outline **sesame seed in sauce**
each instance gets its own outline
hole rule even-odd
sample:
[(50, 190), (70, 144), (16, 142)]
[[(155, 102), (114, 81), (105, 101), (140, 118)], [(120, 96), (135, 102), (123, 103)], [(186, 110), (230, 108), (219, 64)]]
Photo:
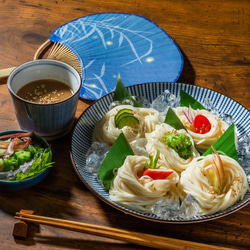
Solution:
[[(21, 88), (17, 94), (21, 97), (29, 101), (38, 103), (42, 104), (46, 104), (53, 103), (61, 101), (66, 98), (70, 97), (72, 94), (72, 90), (66, 84), (59, 82), (55, 80), (49, 80), (45, 79), (47, 80), (41, 80), (32, 82), (27, 84), (28, 86), (30, 83), (29, 89), (25, 90), (26, 85)], [(23, 95), (22, 92), (22, 88), (23, 90)], [(34, 83), (36, 83), (35, 87)]]

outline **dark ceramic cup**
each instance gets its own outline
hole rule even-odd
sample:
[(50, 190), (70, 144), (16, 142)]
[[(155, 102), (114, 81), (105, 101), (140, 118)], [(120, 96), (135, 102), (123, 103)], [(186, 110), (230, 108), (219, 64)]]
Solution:
[[(20, 127), (22, 129), (35, 132), (48, 141), (57, 139), (62, 137), (70, 131), (74, 121), (81, 85), (81, 78), (77, 71), (71, 66), (65, 63), (59, 61), (47, 59), (43, 59), (39, 60), (36, 60), (25, 63), (13, 70), (8, 78), (7, 82), (8, 90), (10, 94), (16, 117)], [(26, 84), (33, 81), (40, 80), (43, 79), (50, 79), (60, 81), (69, 86), (73, 91), (73, 95), (66, 99), (56, 103), (46, 104), (40, 104), (28, 101), (19, 97), (17, 94), (18, 90)]]

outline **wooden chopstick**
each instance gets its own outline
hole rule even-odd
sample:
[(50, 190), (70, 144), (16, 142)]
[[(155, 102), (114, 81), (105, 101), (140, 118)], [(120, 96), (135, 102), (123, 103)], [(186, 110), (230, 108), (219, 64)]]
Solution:
[(141, 233), (109, 227), (90, 224), (85, 223), (66, 220), (54, 218), (22, 213), (17, 212), (15, 218), (23, 221), (27, 221), (35, 223), (58, 227), (71, 230), (90, 234), (129, 242), (135, 244), (154, 248), (161, 249), (201, 249), (216, 250), (214, 249), (225, 250), (230, 248), (221, 247), (205, 244), (176, 239), (148, 234)]
[(12, 68), (0, 69), (0, 78), (8, 77), (9, 75), (16, 67), (10, 67)]

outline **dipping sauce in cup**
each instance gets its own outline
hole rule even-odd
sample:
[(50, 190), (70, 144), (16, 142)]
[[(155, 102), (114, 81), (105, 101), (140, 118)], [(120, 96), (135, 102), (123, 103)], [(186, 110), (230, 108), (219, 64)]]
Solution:
[(73, 124), (81, 87), (81, 78), (78, 72), (71, 66), (63, 62), (49, 59), (41, 59), (28, 62), (21, 65), (12, 71), (7, 81), (8, 90), (10, 94), (17, 120), (21, 129), (35, 132), (48, 141), (60, 138), (67, 134), (71, 129)]
[(29, 101), (42, 104), (47, 104), (59, 102), (70, 97), (73, 93), (73, 91), (70, 86), (59, 81), (50, 79), (43, 79), (41, 80), (33, 81), (23, 86), (17, 93), (17, 95), (26, 100)]

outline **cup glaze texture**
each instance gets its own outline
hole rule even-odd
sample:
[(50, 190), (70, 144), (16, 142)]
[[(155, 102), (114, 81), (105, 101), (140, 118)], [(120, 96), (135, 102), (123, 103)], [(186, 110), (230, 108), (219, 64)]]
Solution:
[[(60, 138), (69, 132), (73, 124), (81, 87), (81, 80), (80, 76), (75, 69), (68, 64), (53, 60), (45, 59), (32, 61), (22, 65), (15, 69), (10, 75), (7, 82), (9, 91), (14, 109), (16, 117), (20, 127), (25, 130), (33, 131), (47, 140), (52, 140)], [(39, 79), (52, 79), (61, 81), (72, 87), (74, 94), (70, 97), (57, 103), (45, 104), (40, 104), (27, 101), (19, 97), (16, 93), (22, 86), (32, 81), (38, 80)]]

